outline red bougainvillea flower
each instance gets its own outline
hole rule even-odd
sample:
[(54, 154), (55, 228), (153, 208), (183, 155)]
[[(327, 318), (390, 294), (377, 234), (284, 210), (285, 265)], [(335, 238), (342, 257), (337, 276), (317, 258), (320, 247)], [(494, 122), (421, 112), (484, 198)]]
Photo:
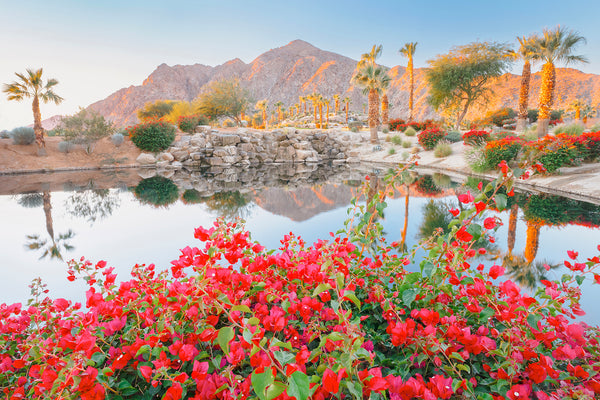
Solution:
[(467, 204), (473, 202), (474, 198), (470, 192), (471, 191), (467, 191), (467, 192), (468, 193), (459, 195), (458, 198), (461, 203)]
[(568, 250), (567, 253), (570, 259), (575, 260), (578, 256), (579, 253), (575, 251)]
[(512, 386), (507, 392), (507, 397), (511, 400), (528, 400), (530, 399), (529, 395), (531, 394), (531, 386), (524, 384), (518, 384)]
[(493, 217), (489, 217), (484, 220), (484, 227), (489, 230), (495, 228), (496, 226), (496, 219)]
[(455, 208), (449, 210), (451, 214), (455, 217), (459, 215), (460, 214), (460, 210)]
[(490, 269), (489, 274), (492, 279), (495, 279), (504, 274), (505, 270), (502, 266), (497, 265), (493, 265)]
[(457, 231), (456, 236), (460, 241), (465, 242), (470, 242), (473, 238), (473, 236), (468, 232), (467, 231), (465, 226), (463, 226)]

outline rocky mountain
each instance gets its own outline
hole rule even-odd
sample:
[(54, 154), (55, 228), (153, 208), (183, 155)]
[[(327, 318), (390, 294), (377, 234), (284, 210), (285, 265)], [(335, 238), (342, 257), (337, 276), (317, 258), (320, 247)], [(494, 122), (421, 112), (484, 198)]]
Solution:
[[(329, 98), (336, 94), (351, 97), (351, 110), (362, 110), (367, 101), (361, 90), (350, 85), (350, 80), (356, 65), (356, 60), (331, 52), (321, 50), (302, 40), (295, 40), (284, 46), (267, 51), (248, 64), (238, 58), (214, 67), (199, 64), (170, 66), (162, 64), (139, 86), (132, 86), (119, 90), (105, 99), (89, 106), (122, 127), (137, 122), (136, 111), (147, 102), (163, 99), (192, 101), (210, 82), (225, 78), (237, 78), (250, 92), (254, 100), (268, 99), (270, 104), (281, 100), (287, 107), (298, 102), (298, 97), (317, 92)], [(557, 73), (557, 86), (555, 108), (564, 108), (573, 99), (580, 98), (594, 105), (600, 105), (600, 76), (571, 69), (558, 68)], [(409, 83), (405, 67), (397, 66), (390, 69), (392, 80), (389, 92), (391, 118), (407, 118), (408, 112)], [(516, 108), (520, 81), (520, 75), (506, 74), (493, 84), (496, 94), (485, 109), (493, 109), (505, 106)], [(419, 120), (438, 117), (436, 113), (427, 103), (428, 90), (425, 78), (425, 69), (415, 69), (415, 117)], [(536, 108), (540, 82), (540, 72), (533, 75), (530, 102), (532, 108)], [(474, 109), (468, 117), (477, 117), (485, 110), (481, 107)]]

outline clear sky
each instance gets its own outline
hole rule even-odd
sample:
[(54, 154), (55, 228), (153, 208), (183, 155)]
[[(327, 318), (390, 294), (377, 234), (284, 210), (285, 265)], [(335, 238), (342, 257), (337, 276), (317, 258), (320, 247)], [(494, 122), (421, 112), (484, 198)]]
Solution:
[[(158, 0), (0, 0), (0, 83), (10, 83), (15, 79), (14, 72), (24, 72), (26, 68), (44, 68), (44, 76), (60, 80), (55, 91), (66, 99), (61, 106), (42, 105), (42, 119), (57, 114), (70, 114), (124, 87), (140, 84), (160, 63), (217, 65), (237, 57), (248, 63), (265, 51), (282, 46), (295, 39), (302, 39), (320, 48), (357, 59), (375, 44), (383, 44), (382, 65), (407, 65), (397, 51), (407, 42), (418, 41), (414, 67), (425, 67), (428, 59), (447, 52), (453, 46), (476, 41), (497, 41), (513, 43), (517, 35), (527, 35), (560, 25), (577, 31), (589, 41), (577, 53), (586, 55), (591, 63), (576, 67), (586, 72), (600, 74), (600, 1), (478, 0), (455, 1), (441, 0), (334, 1), (294, 0), (263, 1), (259, 0)], [(7, 102), (5, 93), (0, 93), (0, 130), (33, 123), (30, 103)], [(516, 64), (513, 72), (520, 73), (521, 64)]]

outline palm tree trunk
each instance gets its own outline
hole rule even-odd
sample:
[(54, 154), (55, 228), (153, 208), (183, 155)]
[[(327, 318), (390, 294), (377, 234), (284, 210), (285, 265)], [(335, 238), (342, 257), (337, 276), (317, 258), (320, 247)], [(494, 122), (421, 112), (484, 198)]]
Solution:
[(347, 102), (346, 101), (345, 108), (345, 115), (346, 113), (345, 123), (348, 124), (348, 111), (349, 113), (348, 107), (349, 103)]
[(377, 132), (377, 126), (379, 122), (379, 95), (375, 89), (370, 89), (368, 96), (368, 108), (369, 106), (368, 120), (370, 132), (371, 143), (375, 144), (379, 143)]
[(316, 102), (313, 102), (314, 114), (314, 121), (316, 127), (318, 125), (317, 112), (317, 106)]
[(407, 69), (408, 69), (410, 85), (409, 104), (409, 122), (413, 122), (413, 118), (414, 96), (414, 79), (413, 60), (412, 55), (409, 57)]
[(45, 191), (42, 196), (43, 200), (43, 208), (45, 216), (46, 222), (46, 228), (49, 235), (52, 239), (53, 242), (54, 240), (53, 222), (51, 210), (52, 209), (51, 202), (51, 196), (50, 192)]
[(388, 129), (389, 117), (389, 103), (387, 93), (384, 93), (382, 97), (381, 103), (382, 107), (381, 106), (382, 112), (382, 124), (384, 129)]
[(323, 105), (321, 102), (319, 105), (319, 124), (321, 129), (323, 129)]
[(406, 186), (405, 208), (404, 222), (403, 229), (401, 233), (401, 241), (400, 248), (403, 252), (406, 247), (407, 226), (408, 226), (409, 204), (409, 195), (410, 191), (408, 183)]
[(527, 261), (531, 264), (536, 257), (539, 246), (539, 237), (541, 225), (540, 223), (532, 221), (527, 221), (526, 241), (526, 245), (524, 255)]
[(556, 77), (555, 74), (555, 69), (553, 63), (547, 61), (542, 68), (542, 79), (539, 103), (539, 108), (538, 127), (537, 131), (538, 137), (543, 137), (548, 133), (549, 117), (550, 119), (551, 108), (553, 104), (553, 97)]
[(330, 107), (329, 103), (326, 103), (326, 125), (328, 129), (329, 127), (329, 115)]
[(39, 98), (35, 95), (32, 104), (32, 109), (34, 117), (34, 130), (36, 143), (38, 147), (38, 156), (46, 155), (44, 132), (41, 121), (41, 114), (39, 104)]
[(264, 127), (266, 130), (267, 126), (267, 116), (266, 109), (265, 107), (262, 111), (262, 115)]
[(519, 109), (517, 122), (516, 129), (517, 132), (523, 132), (528, 121), (528, 103), (529, 93), (531, 74), (531, 66), (529, 61), (525, 61), (523, 68), (521, 82), (519, 98)]

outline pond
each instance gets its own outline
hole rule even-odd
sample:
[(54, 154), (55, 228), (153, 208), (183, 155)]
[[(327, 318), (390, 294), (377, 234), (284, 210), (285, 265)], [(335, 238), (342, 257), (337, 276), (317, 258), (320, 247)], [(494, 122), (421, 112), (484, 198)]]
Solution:
[[(172, 171), (155, 176), (152, 170), (133, 170), (0, 176), (0, 213), (3, 228), (0, 233), (3, 250), (0, 256), (0, 303), (27, 302), (30, 282), (38, 276), (47, 284), (50, 296), (85, 301), (85, 286), (81, 281), (67, 282), (66, 260), (84, 257), (94, 262), (104, 260), (115, 269), (120, 279), (126, 279), (133, 265), (154, 263), (159, 268), (169, 268), (170, 261), (179, 257), (179, 249), (200, 244), (193, 237), (194, 228), (209, 226), (220, 216), (230, 219), (240, 217), (244, 219), (253, 239), (270, 248), (277, 248), (284, 235), (292, 232), (310, 243), (342, 228), (351, 199), (358, 193), (365, 176), (383, 172), (368, 166), (353, 168), (345, 166), (272, 165), (254, 169), (216, 168), (188, 173)], [(558, 279), (565, 271), (563, 264), (569, 250), (578, 250), (581, 260), (597, 255), (600, 242), (600, 206), (546, 194), (516, 193), (507, 210), (496, 213), (503, 222), (483, 263), (504, 265), (509, 277), (531, 293), (542, 279)], [(443, 174), (419, 175), (415, 173), (403, 184), (399, 184), (388, 204), (382, 224), (389, 240), (404, 241), (409, 248), (451, 219), (448, 209), (457, 206), (457, 194), (469, 190)], [(580, 319), (593, 324), (600, 324), (600, 293), (588, 278), (583, 284), (582, 308), (588, 313)], [(466, 183), (475, 191), (478, 181), (469, 178)]]

